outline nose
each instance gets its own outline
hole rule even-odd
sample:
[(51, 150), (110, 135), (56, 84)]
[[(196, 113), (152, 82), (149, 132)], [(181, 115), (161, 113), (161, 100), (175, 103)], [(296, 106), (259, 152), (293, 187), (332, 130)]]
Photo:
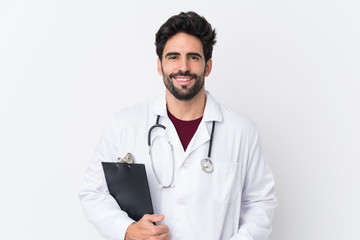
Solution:
[(182, 70), (180, 71), (185, 72), (190, 71), (190, 67), (189, 62), (187, 58), (182, 58), (180, 62), (179, 63), (179, 70)]

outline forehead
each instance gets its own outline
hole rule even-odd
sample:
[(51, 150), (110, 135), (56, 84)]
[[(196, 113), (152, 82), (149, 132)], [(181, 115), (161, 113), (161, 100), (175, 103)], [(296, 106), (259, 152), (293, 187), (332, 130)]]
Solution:
[(184, 33), (177, 33), (177, 34), (170, 38), (166, 43), (163, 52), (163, 56), (164, 56), (169, 52), (176, 52), (181, 54), (185, 54), (190, 52), (194, 52), (198, 53), (203, 56), (204, 55), (203, 48), (201, 41), (196, 37), (195, 36)]

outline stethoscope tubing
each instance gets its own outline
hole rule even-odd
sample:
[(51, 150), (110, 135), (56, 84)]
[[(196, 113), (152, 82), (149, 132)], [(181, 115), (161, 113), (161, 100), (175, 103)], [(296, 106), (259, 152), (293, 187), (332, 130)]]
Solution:
[(210, 160), (211, 155), (212, 145), (213, 138), (215, 126), (215, 121), (213, 121), (211, 133), (210, 138), (210, 140), (208, 152), (208, 157)]
[[(153, 129), (158, 127), (162, 128), (166, 130), (165, 126), (159, 123), (160, 115), (157, 116), (156, 124), (150, 127), (149, 131), (148, 132), (148, 141), (149, 153), (153, 172), (158, 183), (160, 188), (169, 188), (173, 186), (174, 170), (174, 155), (172, 145), (169, 143), (171, 147), (172, 152), (173, 168), (173, 172), (171, 182), (170, 184), (165, 186), (161, 184), (159, 177), (154, 167), (154, 162), (153, 162), (151, 146), (152, 145), (151, 138), (151, 133)], [(213, 164), (210, 158), (211, 156), (212, 144), (215, 126), (215, 121), (213, 121), (210, 137), (209, 147), (208, 152), (207, 158), (203, 159), (200, 163), (203, 171), (209, 173), (213, 172)]]
[(148, 146), (151, 147), (151, 133), (154, 128), (159, 127), (164, 129), (165, 131), (166, 129), (167, 128), (163, 125), (158, 123), (160, 122), (159, 121), (160, 115), (157, 116), (156, 124), (150, 127), (149, 131), (148, 132)]

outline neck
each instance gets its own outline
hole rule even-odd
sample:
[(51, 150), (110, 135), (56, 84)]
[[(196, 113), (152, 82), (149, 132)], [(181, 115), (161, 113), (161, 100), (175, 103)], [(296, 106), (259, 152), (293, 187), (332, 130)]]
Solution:
[(167, 108), (170, 113), (177, 118), (185, 121), (194, 120), (199, 118), (203, 116), (204, 111), (206, 102), (206, 97), (205, 90), (203, 87), (198, 94), (192, 99), (187, 101), (179, 100), (176, 98), (166, 89), (166, 96)]

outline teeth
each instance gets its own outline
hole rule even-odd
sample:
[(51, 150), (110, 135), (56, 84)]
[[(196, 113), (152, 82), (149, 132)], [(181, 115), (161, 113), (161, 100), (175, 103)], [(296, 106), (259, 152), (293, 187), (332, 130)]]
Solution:
[(184, 82), (187, 81), (188, 81), (192, 78), (177, 78), (176, 80)]

